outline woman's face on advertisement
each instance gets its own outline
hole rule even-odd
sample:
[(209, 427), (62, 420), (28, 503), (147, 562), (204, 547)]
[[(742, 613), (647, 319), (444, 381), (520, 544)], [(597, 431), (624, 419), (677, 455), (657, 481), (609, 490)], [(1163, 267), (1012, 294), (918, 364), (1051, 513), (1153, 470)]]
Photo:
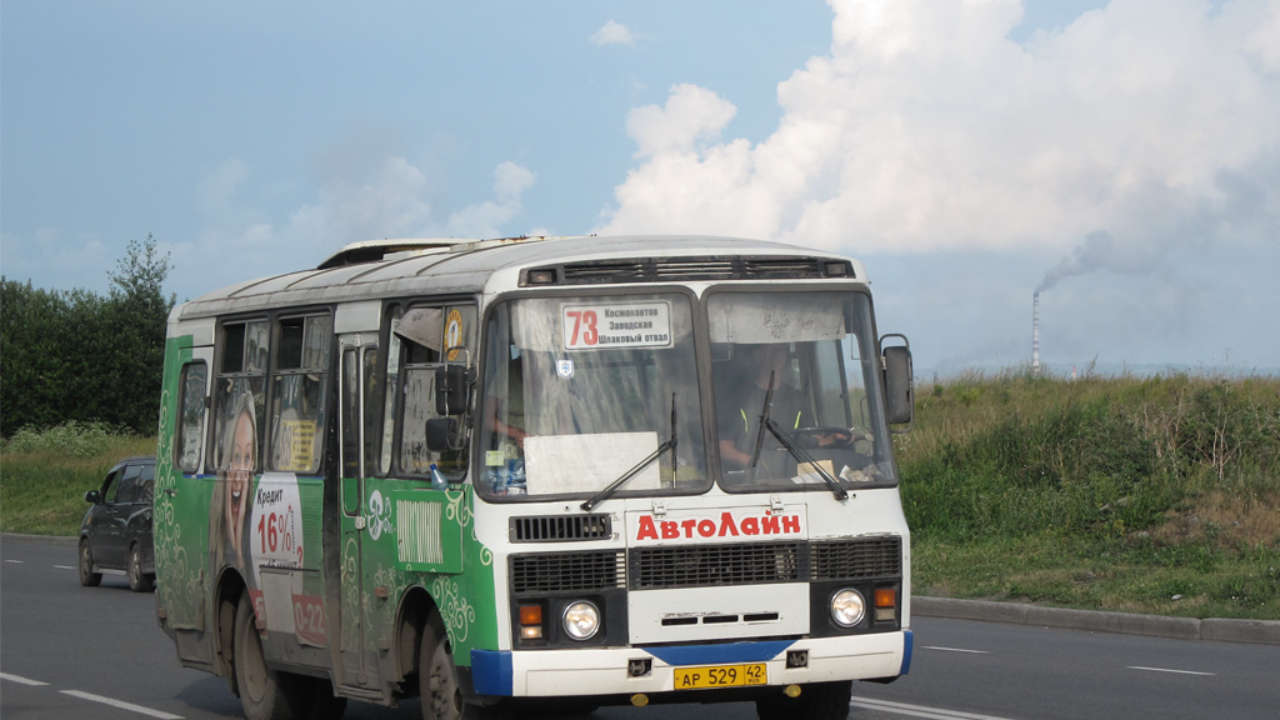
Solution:
[(242, 498), (249, 485), (249, 478), (252, 473), (254, 461), (253, 454), (254, 440), (252, 423), (247, 413), (243, 413), (238, 416), (234, 433), (230, 464), (228, 468), (228, 490), (230, 494), (233, 506), (238, 506), (242, 502)]

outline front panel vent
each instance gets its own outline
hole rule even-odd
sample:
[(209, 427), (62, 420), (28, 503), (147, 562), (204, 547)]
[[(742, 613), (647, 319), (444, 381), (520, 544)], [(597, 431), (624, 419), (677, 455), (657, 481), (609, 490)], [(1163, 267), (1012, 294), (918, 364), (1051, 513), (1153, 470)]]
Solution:
[[(848, 261), (799, 256), (755, 257), (729, 256), (691, 256), (590, 261), (529, 269), (521, 272), (520, 286), (559, 284), (569, 285), (704, 280), (713, 281), (724, 280), (854, 278), (852, 265)], [(535, 280), (530, 282), (530, 273), (537, 273)]]
[(510, 519), (509, 536), (511, 542), (561, 542), (608, 539), (612, 536), (611, 519), (608, 514), (593, 514), (591, 515), (537, 516), (514, 517)]
[(598, 591), (625, 587), (626, 567), (625, 553), (621, 549), (584, 552), (548, 553), (511, 556), (510, 561), (512, 591), (516, 594), (566, 592)]
[(901, 572), (901, 539), (897, 535), (834, 541), (814, 542), (811, 548), (811, 579), (816, 581), (823, 580), (854, 579), (899, 576)]
[(629, 587), (633, 590), (644, 590), (668, 588), (741, 585), (797, 582), (801, 579), (801, 545), (797, 543), (780, 544), (743, 544), (641, 548), (631, 550)]

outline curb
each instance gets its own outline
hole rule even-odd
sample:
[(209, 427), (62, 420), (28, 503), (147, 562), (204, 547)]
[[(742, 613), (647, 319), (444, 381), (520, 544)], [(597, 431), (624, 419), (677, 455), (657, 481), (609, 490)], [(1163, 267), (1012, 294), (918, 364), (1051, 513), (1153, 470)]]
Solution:
[(51, 544), (59, 546), (74, 547), (78, 544), (78, 536), (64, 536), (42, 535), (11, 533), (1, 533), (0, 538), (6, 543), (10, 542), (29, 543), (39, 542)]
[(1027, 625), (1068, 629), (1162, 637), (1185, 640), (1272, 644), (1280, 645), (1280, 620), (1266, 620), (1211, 618), (1206, 619), (1046, 607), (1033, 604), (918, 596), (911, 597), (911, 613), (922, 616)]

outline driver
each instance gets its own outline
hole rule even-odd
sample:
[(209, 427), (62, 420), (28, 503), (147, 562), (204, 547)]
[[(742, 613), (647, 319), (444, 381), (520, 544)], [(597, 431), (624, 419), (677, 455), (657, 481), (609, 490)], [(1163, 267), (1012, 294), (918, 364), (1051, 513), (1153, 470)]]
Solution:
[[(757, 434), (759, 419), (772, 375), (774, 388), (769, 416), (782, 430), (794, 430), (809, 424), (809, 415), (800, 391), (785, 383), (788, 354), (786, 344), (739, 345), (739, 362), (734, 363), (737, 373), (731, 370), (724, 379), (719, 394), (719, 432), (721, 457), (726, 469), (739, 470), (749, 467)], [(772, 447), (777, 445), (771, 435), (766, 439)]]

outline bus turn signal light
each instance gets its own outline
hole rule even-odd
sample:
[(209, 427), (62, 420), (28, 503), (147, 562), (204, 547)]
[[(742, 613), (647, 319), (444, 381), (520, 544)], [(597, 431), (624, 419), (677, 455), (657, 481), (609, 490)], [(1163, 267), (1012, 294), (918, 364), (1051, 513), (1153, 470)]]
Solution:
[(525, 626), (535, 625), (542, 626), (542, 605), (520, 605), (519, 610), (520, 625)]
[(874, 590), (874, 606), (878, 608), (894, 607), (896, 604), (896, 590), (893, 588), (879, 588)]

